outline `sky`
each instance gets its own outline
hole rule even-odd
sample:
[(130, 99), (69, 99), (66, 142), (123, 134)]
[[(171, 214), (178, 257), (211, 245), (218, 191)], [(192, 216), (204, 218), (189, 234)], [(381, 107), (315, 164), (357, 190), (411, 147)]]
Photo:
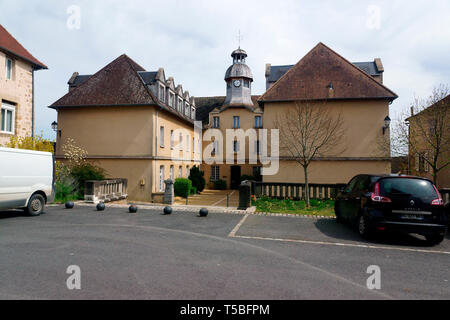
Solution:
[(36, 133), (53, 140), (56, 136), (49, 125), (56, 119), (56, 111), (47, 107), (68, 92), (67, 82), (75, 70), (81, 74), (93, 74), (122, 54), (126, 54), (149, 72), (164, 67), (166, 77), (173, 76), (176, 84), (180, 84), (194, 96), (206, 96), (225, 95), (224, 73), (231, 63), (230, 53), (239, 46), (238, 31), (242, 34), (241, 47), (248, 52), (247, 63), (252, 70), (254, 78), (252, 94), (262, 94), (265, 90), (265, 63), (276, 65), (295, 64), (318, 43), (322, 42), (352, 62), (371, 61), (375, 58), (381, 58), (384, 68), (384, 84), (400, 96), (390, 106), (390, 117), (395, 120), (400, 118), (400, 114), (409, 108), (415, 97), (427, 97), (435, 85), (450, 83), (450, 0), (412, 1), (359, 1), (241, 0), (237, 1), (201, 0), (128, 1), (108, 0), (83, 1), (71, 0), (0, 0), (0, 22), (27, 50), (50, 68), (35, 72)]

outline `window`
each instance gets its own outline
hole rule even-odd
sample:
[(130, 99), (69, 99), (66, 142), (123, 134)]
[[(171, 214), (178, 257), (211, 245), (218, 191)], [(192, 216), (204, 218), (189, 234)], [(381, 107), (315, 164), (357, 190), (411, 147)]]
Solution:
[(239, 152), (240, 150), (240, 145), (239, 141), (233, 141), (233, 152)]
[(261, 171), (261, 167), (255, 166), (252, 169), (252, 173), (254, 178), (255, 178), (256, 181), (262, 181)]
[(160, 128), (160, 147), (163, 148), (164, 148), (164, 128), (162, 125)]
[(239, 128), (240, 126), (240, 117), (238, 116), (233, 116), (233, 128)]
[(174, 167), (172, 164), (170, 167), (170, 180), (174, 181)]
[(183, 148), (182, 149), (183, 145), (183, 138), (182, 133), (180, 133), (179, 138), (179, 147), (181, 151)]
[(212, 154), (215, 154), (219, 152), (219, 145), (218, 141), (213, 141), (213, 147)]
[(160, 192), (163, 192), (164, 190), (164, 166), (160, 166)]
[(186, 177), (188, 178), (190, 174), (190, 170), (189, 166), (186, 166)]
[(259, 140), (255, 141), (255, 150), (256, 154), (260, 155), (261, 153), (261, 144)]
[(170, 137), (170, 146), (172, 150), (174, 147), (174, 132), (175, 131), (171, 130)]
[(190, 152), (190, 135), (187, 135), (186, 142), (186, 151), (189, 152)]
[(419, 172), (428, 172), (429, 170), (429, 166), (427, 160), (426, 162), (427, 153), (417, 153), (416, 156), (415, 163), (416, 171)]
[(169, 93), (169, 104), (173, 109), (174, 105), (174, 95), (173, 93)]
[(244, 80), (244, 87), (249, 88), (250, 86), (250, 81), (248, 80)]
[(6, 78), (7, 80), (11, 80), (12, 78), (13, 61), (11, 59), (7, 58), (6, 59)]
[(182, 99), (179, 99), (178, 104), (178, 110), (181, 114), (183, 111), (183, 103)]
[(165, 87), (161, 85), (159, 87), (159, 99), (164, 102), (165, 102)]
[(2, 102), (1, 109), (0, 127), (0, 131), (6, 133), (14, 133), (15, 111), (15, 107), (13, 104), (5, 103), (7, 102)]
[(214, 116), (213, 119), (213, 128), (220, 128), (220, 118), (218, 116)]
[(196, 149), (195, 146), (196, 148), (195, 143), (195, 138), (193, 138), (192, 141), (192, 152), (195, 153), (196, 151)]
[(211, 179), (212, 181), (216, 181), (220, 179), (219, 170), (219, 166), (211, 166)]
[(192, 107), (191, 110), (191, 119), (195, 119), (195, 108)]
[(188, 104), (186, 103), (185, 105), (184, 112), (186, 116), (190, 116), (189, 115), (190, 108)]
[(179, 166), (179, 178), (182, 178), (182, 166)]
[(255, 116), (255, 128), (262, 128), (262, 117), (260, 116)]

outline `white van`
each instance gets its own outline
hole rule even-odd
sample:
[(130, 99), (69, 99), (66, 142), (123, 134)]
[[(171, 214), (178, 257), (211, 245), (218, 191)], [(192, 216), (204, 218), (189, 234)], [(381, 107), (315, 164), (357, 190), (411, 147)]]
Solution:
[(52, 153), (27, 150), (6, 148), (0, 147), (0, 210), (23, 208), (31, 215), (35, 216), (39, 215), (43, 212), (45, 204), (53, 201), (54, 197), (54, 157)]

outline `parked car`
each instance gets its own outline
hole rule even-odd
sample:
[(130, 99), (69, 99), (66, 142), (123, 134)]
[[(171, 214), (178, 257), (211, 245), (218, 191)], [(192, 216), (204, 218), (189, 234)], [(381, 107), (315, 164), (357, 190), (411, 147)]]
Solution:
[(27, 150), (4, 148), (0, 146), (0, 210), (23, 208), (31, 215), (34, 216), (40, 215), (43, 211), (46, 203), (53, 201), (54, 195), (54, 158), (52, 153)]
[(389, 231), (389, 230), (420, 234), (426, 237), (427, 241), (432, 244), (438, 244), (443, 241), (447, 228), (447, 218), (445, 212), (444, 203), (435, 185), (429, 180), (421, 177), (403, 176), (362, 174), (354, 177), (340, 193), (337, 197), (335, 203), (335, 213), (338, 222), (346, 221), (356, 223), (360, 235), (366, 238), (371, 236), (375, 231)]

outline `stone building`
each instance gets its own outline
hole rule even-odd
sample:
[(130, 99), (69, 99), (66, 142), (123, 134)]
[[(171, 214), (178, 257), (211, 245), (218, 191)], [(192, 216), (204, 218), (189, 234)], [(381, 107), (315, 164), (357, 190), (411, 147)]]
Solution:
[(23, 137), (34, 135), (35, 120), (34, 99), (34, 73), (36, 70), (47, 69), (47, 66), (35, 58), (0, 24), (0, 67), (0, 101), (1, 105), (0, 126), (0, 145), (7, 143), (12, 135)]

